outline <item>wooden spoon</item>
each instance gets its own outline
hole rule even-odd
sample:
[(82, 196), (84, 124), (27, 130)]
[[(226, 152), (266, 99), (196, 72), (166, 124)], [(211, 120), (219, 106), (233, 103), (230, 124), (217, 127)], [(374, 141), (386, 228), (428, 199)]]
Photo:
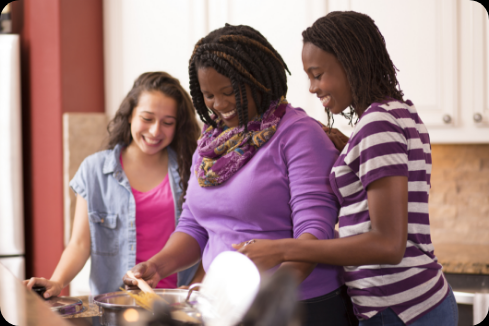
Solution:
[(136, 280), (137, 284), (136, 284), (143, 292), (147, 293), (151, 293), (155, 294), (154, 290), (153, 289), (145, 280), (140, 278), (136, 278), (133, 272), (128, 270), (127, 275), (135, 280)]

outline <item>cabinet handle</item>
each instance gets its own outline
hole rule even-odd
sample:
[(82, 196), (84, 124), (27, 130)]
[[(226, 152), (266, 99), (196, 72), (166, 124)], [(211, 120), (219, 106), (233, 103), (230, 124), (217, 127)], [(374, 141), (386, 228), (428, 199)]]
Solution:
[(452, 119), (450, 115), (446, 114), (442, 117), (444, 123), (447, 124), (451, 123)]
[(473, 118), (474, 122), (479, 123), (483, 120), (483, 118), (482, 114), (478, 113), (475, 113), (473, 116)]

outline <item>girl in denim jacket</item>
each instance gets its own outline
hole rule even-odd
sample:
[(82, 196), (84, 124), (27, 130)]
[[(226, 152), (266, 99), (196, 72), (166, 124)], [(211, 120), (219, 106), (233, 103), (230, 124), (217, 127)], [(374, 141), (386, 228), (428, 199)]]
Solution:
[[(165, 72), (148, 72), (139, 76), (123, 101), (113, 120), (108, 125), (109, 137), (107, 150), (93, 154), (84, 160), (70, 184), (77, 196), (72, 236), (51, 279), (35, 278), (24, 281), (28, 288), (37, 285), (46, 287), (45, 298), (58, 295), (65, 286), (70, 283), (91, 256), (90, 286), (92, 295), (116, 291), (122, 284), (122, 276), (136, 264), (146, 260), (158, 252), (164, 245), (177, 224), (190, 173), (191, 157), (196, 148), (196, 141), (200, 133), (190, 97), (177, 80)], [(161, 280), (157, 287), (173, 288), (191, 283), (192, 279), (202, 278), (202, 271), (195, 275), (197, 265)]]

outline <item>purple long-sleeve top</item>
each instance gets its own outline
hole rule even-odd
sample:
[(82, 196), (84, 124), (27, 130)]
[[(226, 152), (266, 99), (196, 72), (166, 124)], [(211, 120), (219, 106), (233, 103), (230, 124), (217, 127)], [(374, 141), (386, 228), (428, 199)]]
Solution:
[[(231, 245), (252, 239), (267, 239), (296, 238), (305, 233), (309, 233), (320, 239), (330, 239), (334, 237), (334, 228), (338, 212), (337, 200), (329, 184), (329, 173), (339, 153), (316, 121), (309, 117), (302, 109), (294, 108), (289, 104), (275, 134), (245, 165), (223, 184), (210, 187), (200, 187), (194, 174), (198, 153), (194, 153), (192, 169), (182, 213), (175, 232), (183, 232), (195, 238), (201, 247), (204, 270), (206, 270), (217, 255), (223, 251), (234, 250)], [(342, 268), (335, 266), (319, 264), (300, 286), (300, 300), (317, 297), (329, 293), (342, 285)]]

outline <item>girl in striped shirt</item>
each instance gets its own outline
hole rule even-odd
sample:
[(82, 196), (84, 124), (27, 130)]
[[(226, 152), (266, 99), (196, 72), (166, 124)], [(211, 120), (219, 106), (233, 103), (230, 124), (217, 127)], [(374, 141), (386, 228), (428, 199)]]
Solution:
[(286, 261), (314, 262), (344, 266), (346, 285), (361, 325), (433, 325), (456, 326), (458, 321), (458, 312), (453, 293), (442, 272), (442, 266), (437, 262), (430, 236), (428, 205), (431, 169), (431, 149), (428, 133), (412, 102), (404, 99), (396, 77), (396, 69), (387, 52), (384, 39), (374, 22), (369, 16), (354, 12), (333, 12), (318, 20), (303, 32), (303, 48), (302, 57), (304, 69), (310, 80), (310, 92), (317, 95), (330, 118), (331, 114), (341, 114), (349, 107), (350, 120), (354, 115), (359, 117), (350, 139), (329, 125), (326, 129), (335, 145), (341, 152), (330, 174), (329, 182), (339, 202), (339, 239), (325, 240), (257, 240), (246, 246), (234, 246), (252, 259), (262, 269), (267, 269)]

